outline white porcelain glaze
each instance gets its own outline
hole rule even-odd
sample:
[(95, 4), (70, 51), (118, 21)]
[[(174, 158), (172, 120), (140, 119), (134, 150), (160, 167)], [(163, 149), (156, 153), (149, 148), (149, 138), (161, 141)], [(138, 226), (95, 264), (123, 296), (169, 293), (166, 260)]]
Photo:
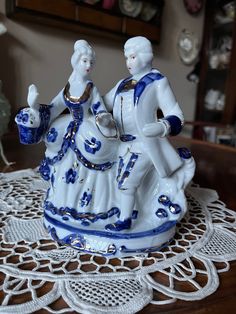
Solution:
[[(127, 67), (131, 75), (128, 79), (119, 81), (113, 89), (102, 98), (89, 76), (93, 66), (95, 54), (86, 41), (80, 40), (76, 42), (71, 60), (73, 71), (66, 85), (52, 101), (49, 106), (38, 105), (38, 91), (34, 85), (29, 88), (28, 102), (29, 107), (21, 111), (16, 117), (21, 141), (26, 144), (32, 144), (44, 139), (47, 149), (39, 171), (45, 180), (49, 181), (50, 186), (44, 202), (46, 227), (53, 238), (63, 244), (68, 244), (82, 251), (111, 256), (123, 256), (143, 253), (156, 250), (167, 243), (174, 236), (176, 223), (183, 217), (187, 210), (186, 200), (184, 190), (194, 174), (195, 163), (188, 150), (182, 148), (177, 152), (168, 141), (167, 136), (179, 134), (183, 123), (183, 114), (174, 96), (166, 77), (157, 70), (152, 68), (153, 53), (150, 42), (145, 37), (134, 37), (126, 42), (124, 51)], [(162, 110), (164, 117), (158, 120), (156, 114), (158, 109)], [(59, 115), (66, 107), (70, 109), (70, 114)]]

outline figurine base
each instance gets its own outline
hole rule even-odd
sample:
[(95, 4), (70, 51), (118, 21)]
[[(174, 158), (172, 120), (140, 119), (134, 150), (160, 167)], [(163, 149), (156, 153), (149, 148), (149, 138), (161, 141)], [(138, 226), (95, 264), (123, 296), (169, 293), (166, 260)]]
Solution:
[(61, 245), (68, 245), (84, 253), (85, 252), (93, 254), (114, 257), (121, 257), (144, 254), (150, 252), (157, 251), (169, 243), (169, 241), (174, 237), (176, 226), (177, 221), (168, 221), (158, 225), (153, 228), (144, 230), (139, 227), (134, 230), (111, 231), (107, 231), (103, 228), (83, 228), (82, 226), (78, 228), (49, 215), (45, 212), (44, 220), (44, 224), (51, 237)]

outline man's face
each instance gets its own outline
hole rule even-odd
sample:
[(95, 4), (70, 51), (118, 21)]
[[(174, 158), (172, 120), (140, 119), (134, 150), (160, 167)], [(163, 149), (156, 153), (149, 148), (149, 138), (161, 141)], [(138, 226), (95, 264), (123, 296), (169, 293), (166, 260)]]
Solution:
[(126, 61), (126, 65), (131, 75), (135, 75), (140, 73), (144, 70), (147, 65), (144, 61), (142, 57), (142, 54), (138, 53), (133, 50), (126, 50), (125, 53)]

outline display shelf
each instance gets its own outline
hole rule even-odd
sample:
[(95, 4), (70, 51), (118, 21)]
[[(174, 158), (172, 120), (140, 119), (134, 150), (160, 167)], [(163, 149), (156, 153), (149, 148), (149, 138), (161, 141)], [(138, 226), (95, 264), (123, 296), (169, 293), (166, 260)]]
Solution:
[[(236, 121), (236, 39), (236, 20), (220, 24), (216, 24), (216, 16), (222, 12), (222, 1), (209, 0), (205, 2), (205, 17), (203, 39), (202, 47), (200, 57), (201, 63), (196, 106), (195, 120), (200, 121), (204, 121), (204, 123), (219, 123), (226, 126), (229, 125), (234, 125)], [(208, 110), (206, 107), (206, 95), (211, 90), (218, 90), (221, 94), (225, 95), (225, 102), (222, 110)], [(227, 36), (231, 38), (232, 42), (228, 60), (225, 63), (223, 58), (227, 56), (228, 50), (224, 48), (224, 41), (227, 37)], [(210, 58), (214, 55), (216, 61), (216, 65)], [(194, 137), (197, 139), (196, 132), (193, 132)]]
[(6, 5), (7, 17), (17, 19), (23, 21), (29, 21), (35, 23), (39, 23), (79, 32), (86, 34), (90, 34), (99, 35), (103, 37), (112, 37), (116, 38), (140, 35), (148, 37), (153, 43), (159, 43), (160, 37), (161, 21), (154, 21), (146, 22), (140, 19), (122, 15), (115, 10), (106, 10), (99, 7), (90, 5), (72, 0), (19, 0), (7, 0)]

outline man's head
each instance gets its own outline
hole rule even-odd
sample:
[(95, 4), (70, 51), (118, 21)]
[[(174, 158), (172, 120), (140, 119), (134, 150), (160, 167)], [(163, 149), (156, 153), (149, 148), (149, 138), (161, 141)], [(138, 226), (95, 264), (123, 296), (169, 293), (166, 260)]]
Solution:
[(127, 40), (124, 46), (124, 52), (126, 59), (126, 64), (129, 71), (132, 75), (135, 75), (146, 71), (150, 71), (152, 66), (153, 53), (151, 43), (147, 38), (140, 36), (136, 36), (138, 37), (129, 38), (131, 39)]

